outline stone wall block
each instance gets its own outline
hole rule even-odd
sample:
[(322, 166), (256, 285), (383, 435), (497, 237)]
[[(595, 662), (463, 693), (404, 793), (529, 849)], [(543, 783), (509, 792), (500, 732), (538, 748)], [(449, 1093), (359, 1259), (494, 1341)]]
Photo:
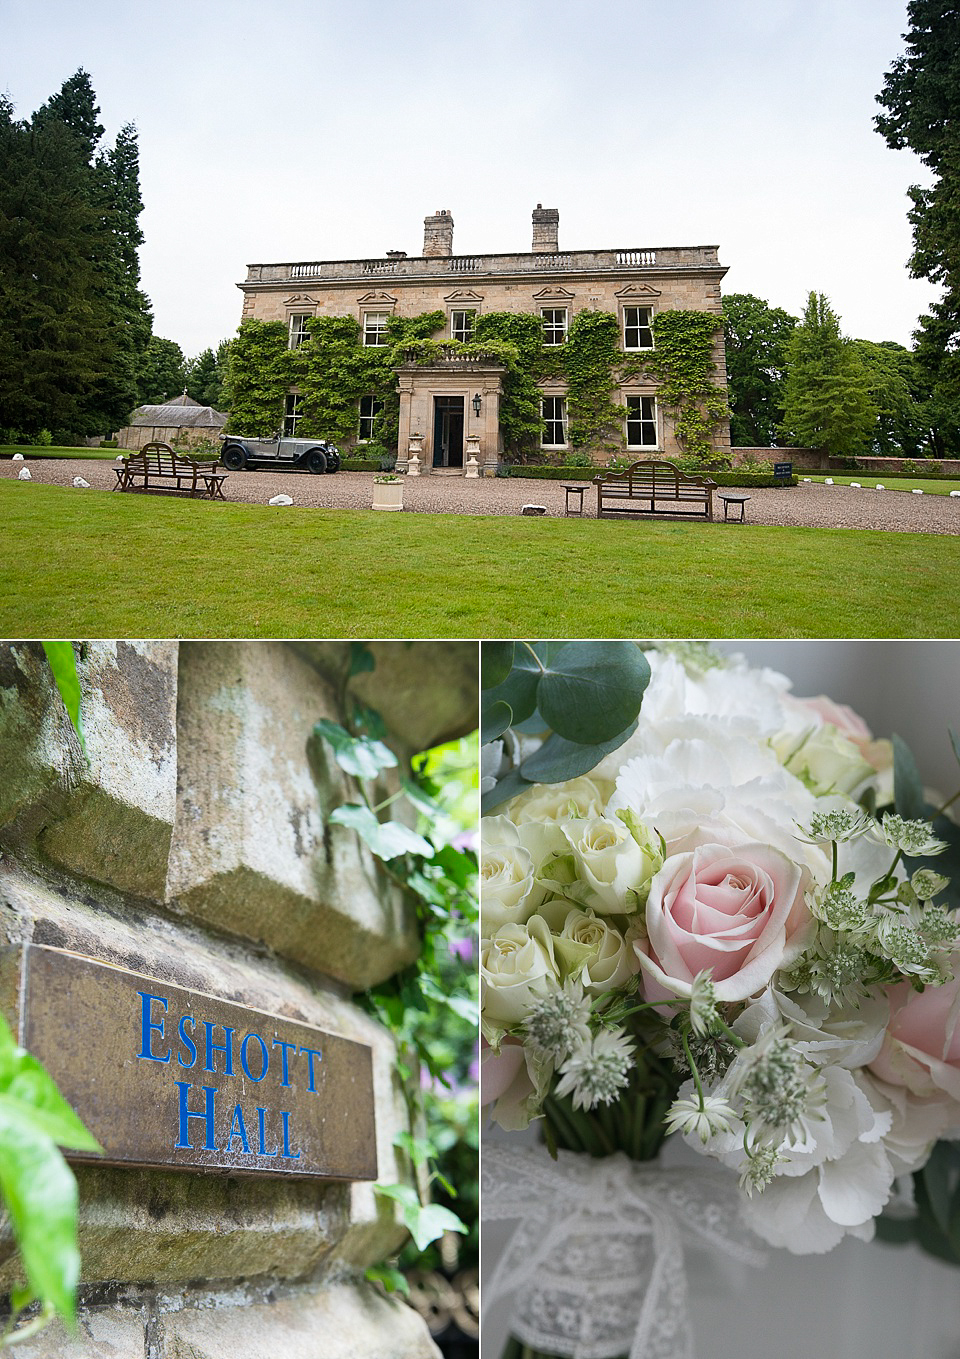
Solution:
[(344, 1283), (324, 1290), (281, 1298), (272, 1303), (230, 1308), (185, 1309), (165, 1318), (164, 1359), (245, 1359), (270, 1355), (290, 1359), (359, 1359), (360, 1355), (378, 1359), (440, 1359), (440, 1353), (417, 1314), (401, 1301), (384, 1297), (370, 1285)]
[(146, 1323), (140, 1312), (115, 1310), (108, 1312), (101, 1311), (79, 1312), (77, 1333), (71, 1336), (62, 1322), (58, 1319), (51, 1323), (33, 1338), (17, 1344), (13, 1352), (20, 1359), (144, 1359), (146, 1351)]
[(5, 775), (0, 801), (0, 822), (6, 823), (5, 841), (38, 851), (45, 859), (69, 872), (159, 901), (163, 898), (176, 792), (176, 741), (177, 643), (164, 641), (89, 642), (77, 663), (88, 758), (83, 757), (39, 643), (9, 643), (0, 648), (0, 759)]
[(290, 648), (280, 643), (181, 644), (179, 731), (180, 782), (167, 888), (170, 905), (197, 921), (257, 943), (359, 990), (387, 977), (414, 958), (419, 947), (412, 913), (352, 831), (325, 823), (331, 808), (358, 796), (351, 783), (330, 759), (318, 772), (313, 727), (322, 716), (341, 721), (329, 682)]

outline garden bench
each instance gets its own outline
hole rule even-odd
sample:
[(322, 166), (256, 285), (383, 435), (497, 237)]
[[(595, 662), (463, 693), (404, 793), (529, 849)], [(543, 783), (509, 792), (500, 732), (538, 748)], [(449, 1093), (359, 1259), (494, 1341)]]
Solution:
[(599, 473), (593, 478), (598, 494), (597, 518), (617, 514), (642, 514), (713, 518), (713, 494), (718, 484), (707, 476), (685, 474), (676, 465), (663, 461), (645, 460), (636, 462), (626, 469)]
[(154, 491), (183, 494), (196, 497), (224, 499), (222, 486), (227, 474), (215, 470), (216, 463), (202, 463), (182, 456), (165, 443), (151, 442), (127, 458), (122, 465), (116, 468), (117, 484), (114, 489), (122, 491)]

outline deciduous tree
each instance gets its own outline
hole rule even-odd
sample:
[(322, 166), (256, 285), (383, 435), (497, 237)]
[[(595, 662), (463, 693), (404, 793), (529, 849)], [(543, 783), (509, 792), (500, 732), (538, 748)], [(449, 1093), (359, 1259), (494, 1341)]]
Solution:
[(775, 446), (778, 441), (778, 428), (783, 417), (783, 390), (788, 342), (798, 321), (784, 310), (750, 294), (731, 294), (723, 299), (723, 311), (727, 375), (731, 413), (731, 442), (733, 446), (760, 447)]

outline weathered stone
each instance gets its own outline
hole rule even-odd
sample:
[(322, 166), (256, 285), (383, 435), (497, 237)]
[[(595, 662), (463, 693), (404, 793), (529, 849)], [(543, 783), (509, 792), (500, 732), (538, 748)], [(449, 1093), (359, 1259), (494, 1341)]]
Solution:
[(279, 1299), (272, 1303), (233, 1308), (185, 1309), (164, 1318), (165, 1341), (163, 1359), (259, 1359), (270, 1354), (287, 1359), (404, 1359), (439, 1359), (439, 1353), (418, 1315), (401, 1301), (383, 1297), (370, 1285), (343, 1284)]
[(358, 989), (366, 988), (413, 960), (419, 947), (413, 917), (403, 899), (352, 830), (325, 823), (330, 809), (357, 798), (356, 790), (312, 736), (320, 717), (339, 718), (329, 684), (286, 645), (270, 643), (183, 643), (181, 648), (180, 783), (167, 893), (174, 908), (206, 924), (251, 940)]
[(8, 823), (7, 842), (36, 848), (50, 862), (76, 874), (157, 900), (163, 897), (176, 791), (176, 740), (177, 644), (172, 642), (91, 642), (77, 664), (88, 759), (84, 759), (39, 644), (9, 643), (0, 648), (0, 759), (6, 772), (0, 800), (0, 820)]
[(76, 1334), (71, 1336), (59, 1319), (49, 1324), (37, 1336), (17, 1344), (14, 1353), (21, 1359), (143, 1359), (146, 1351), (145, 1322), (140, 1314), (117, 1310), (106, 1312), (99, 1311), (79, 1314)]

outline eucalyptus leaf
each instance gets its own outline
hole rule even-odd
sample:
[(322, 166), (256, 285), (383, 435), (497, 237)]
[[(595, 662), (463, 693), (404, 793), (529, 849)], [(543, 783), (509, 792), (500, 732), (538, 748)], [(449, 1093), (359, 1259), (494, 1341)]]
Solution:
[(569, 642), (554, 652), (537, 689), (537, 706), (546, 723), (558, 735), (570, 741), (585, 744), (597, 744), (610, 740), (637, 718), (650, 676), (649, 664), (639, 648), (630, 641)]
[(513, 712), (509, 703), (502, 699), (489, 699), (481, 697), (481, 718), (480, 737), (481, 743), (485, 745), (499, 738), (513, 723)]
[(481, 672), (480, 685), (481, 689), (489, 689), (497, 686), (507, 678), (514, 663), (515, 645), (514, 641), (486, 641), (481, 644)]
[(904, 741), (895, 733), (892, 738), (894, 757), (894, 783), (895, 805), (897, 813), (905, 819), (923, 819), (926, 814), (926, 808), (921, 777), (912, 753)]
[(533, 714), (537, 706), (537, 693), (543, 671), (540, 662), (530, 648), (520, 644), (516, 649), (513, 667), (505, 681), (485, 692), (487, 702), (492, 703), (501, 700), (509, 704), (513, 714), (512, 721), (514, 725), (523, 722)]
[(499, 780), (493, 789), (489, 790), (481, 796), (481, 811), (483, 815), (488, 815), (498, 806), (527, 790), (532, 786), (532, 781), (525, 778), (517, 770), (512, 770)]
[(952, 748), (956, 759), (960, 764), (960, 735), (951, 728), (947, 728), (950, 739)]
[(346, 772), (362, 780), (372, 780), (384, 769), (396, 767), (398, 763), (396, 755), (382, 742), (367, 736), (354, 736), (340, 725), (327, 719), (321, 719), (315, 724), (314, 731), (332, 747), (337, 764)]
[(637, 729), (638, 723), (635, 719), (630, 725), (611, 740), (598, 744), (583, 744), (565, 739), (554, 732), (536, 752), (525, 760), (521, 766), (521, 776), (534, 782), (557, 783), (589, 773), (606, 755), (619, 748)]
[(331, 813), (329, 819), (333, 823), (346, 826), (355, 831), (379, 858), (389, 860), (407, 852), (428, 857), (433, 855), (433, 846), (423, 837), (400, 823), (391, 821), (381, 823), (368, 807), (358, 804), (343, 804)]

